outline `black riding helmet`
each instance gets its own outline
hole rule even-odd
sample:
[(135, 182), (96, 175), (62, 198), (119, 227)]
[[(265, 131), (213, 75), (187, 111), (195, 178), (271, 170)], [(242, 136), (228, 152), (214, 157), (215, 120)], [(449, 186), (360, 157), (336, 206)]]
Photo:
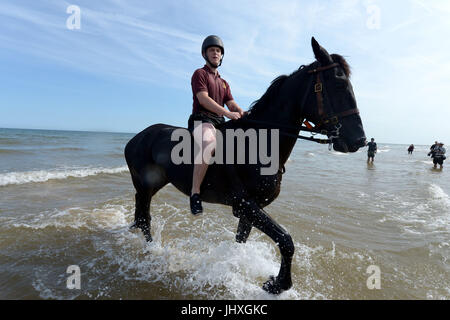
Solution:
[(207, 57), (206, 55), (206, 51), (209, 47), (214, 46), (216, 46), (220, 48), (222, 53), (222, 57), (220, 61), (219, 66), (223, 63), (222, 62), (224, 54), (224, 46), (222, 41), (218, 36), (214, 35), (209, 35), (211, 36), (206, 37), (203, 42), (201, 51), (202, 55), (207, 62), (209, 62)]

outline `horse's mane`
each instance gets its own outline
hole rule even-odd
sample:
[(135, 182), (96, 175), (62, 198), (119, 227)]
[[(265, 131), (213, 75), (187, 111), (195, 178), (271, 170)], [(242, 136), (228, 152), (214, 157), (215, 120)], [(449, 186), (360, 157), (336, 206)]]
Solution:
[(249, 113), (254, 113), (258, 112), (259, 109), (264, 108), (261, 106), (265, 106), (267, 102), (268, 102), (273, 99), (272, 98), (278, 94), (279, 89), (284, 82), (289, 76), (285, 75), (281, 75), (276, 78), (276, 79), (272, 81), (270, 86), (269, 87), (260, 99), (257, 100), (252, 103), (249, 109)]
[[(289, 75), (281, 75), (272, 81), (270, 85), (266, 91), (261, 98), (253, 102), (250, 107), (248, 111), (254, 114), (258, 112), (259, 110), (264, 108), (267, 103), (272, 100), (272, 98), (278, 94), (280, 88), (286, 79), (294, 75), (307, 69), (314, 68), (318, 66), (318, 62), (316, 61), (307, 66), (303, 65), (300, 68)], [(342, 67), (346, 76), (350, 78), (351, 74), (351, 70), (350, 66), (343, 56), (336, 54), (330, 54), (331, 58)]]

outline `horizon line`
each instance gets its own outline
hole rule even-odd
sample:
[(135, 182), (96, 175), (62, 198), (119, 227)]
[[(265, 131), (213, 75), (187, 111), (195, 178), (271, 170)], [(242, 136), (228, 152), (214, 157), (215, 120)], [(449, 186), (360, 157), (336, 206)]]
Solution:
[[(140, 132), (128, 132), (110, 131), (106, 131), (96, 130), (98, 131), (90, 130), (79, 130), (59, 129), (53, 129), (33, 128), (12, 128), (0, 127), (0, 130), (4, 129), (11, 130), (26, 130), (47, 131), (51, 131), (72, 132), (77, 132), (98, 133), (102, 133), (123, 134), (137, 134)], [(378, 141), (380, 142), (375, 141), (375, 142), (384, 144), (405, 145), (410, 145), (411, 143), (386, 142)], [(417, 144), (415, 145), (422, 146), (429, 146), (426, 144)]]

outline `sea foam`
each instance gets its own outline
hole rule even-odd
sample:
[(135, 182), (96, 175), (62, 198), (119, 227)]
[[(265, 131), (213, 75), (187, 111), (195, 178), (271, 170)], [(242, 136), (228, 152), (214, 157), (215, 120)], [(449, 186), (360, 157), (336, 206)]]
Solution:
[(9, 172), (0, 174), (0, 186), (13, 185), (31, 183), (40, 183), (52, 180), (59, 180), (66, 179), (70, 177), (78, 178), (82, 178), (90, 176), (94, 176), (100, 174), (115, 174), (128, 171), (127, 166), (120, 166), (122, 167), (108, 168), (71, 168), (63, 169), (43, 170), (19, 172)]
[(440, 205), (445, 208), (450, 208), (450, 198), (448, 194), (444, 192), (442, 188), (435, 184), (431, 184), (429, 187), (429, 192), (433, 202), (436, 204)]

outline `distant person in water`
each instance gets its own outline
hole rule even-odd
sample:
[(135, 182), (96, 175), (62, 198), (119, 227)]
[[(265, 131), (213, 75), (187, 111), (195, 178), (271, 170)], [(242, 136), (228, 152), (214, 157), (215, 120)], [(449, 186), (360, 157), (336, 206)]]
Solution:
[(442, 146), (444, 146), (443, 142), (439, 143), (437, 147), (434, 148), (434, 154), (433, 161), (434, 167), (436, 170), (438, 164), (440, 165), (440, 169), (444, 168), (443, 167), (443, 163), (446, 158), (445, 153), (446, 153), (446, 149)]
[(435, 141), (435, 143), (430, 147), (430, 151), (427, 155), (432, 157), (430, 158), (434, 158), (434, 153), (435, 155), (434, 149), (438, 147), (438, 145), (439, 145), (437, 141)]
[(374, 162), (374, 158), (375, 154), (377, 151), (377, 145), (374, 141), (374, 138), (371, 138), (371, 142), (367, 143), (368, 149), (368, 158), (367, 160), (368, 164), (371, 160), (372, 164)]
[(414, 149), (414, 145), (412, 143), (408, 148), (407, 152), (408, 150), (408, 154), (412, 154)]

